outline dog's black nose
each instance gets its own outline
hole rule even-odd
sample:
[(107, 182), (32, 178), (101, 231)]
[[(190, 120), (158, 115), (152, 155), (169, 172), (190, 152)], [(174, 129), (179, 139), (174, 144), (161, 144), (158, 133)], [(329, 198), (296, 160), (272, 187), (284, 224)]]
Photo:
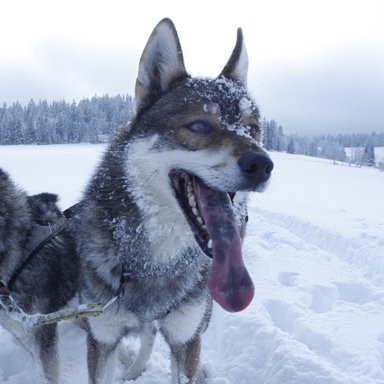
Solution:
[(274, 165), (271, 159), (265, 154), (257, 152), (247, 152), (242, 155), (238, 161), (238, 163), (244, 175), (256, 186), (266, 181), (270, 178)]

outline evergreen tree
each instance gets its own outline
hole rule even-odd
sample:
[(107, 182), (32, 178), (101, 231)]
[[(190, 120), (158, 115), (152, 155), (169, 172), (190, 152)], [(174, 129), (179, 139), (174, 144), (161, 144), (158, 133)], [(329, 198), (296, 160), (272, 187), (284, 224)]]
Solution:
[(363, 161), (362, 160), (363, 165), (369, 166), (370, 167), (374, 167), (376, 166), (375, 155), (375, 151), (374, 147), (372, 143), (367, 143), (364, 148)]
[(27, 144), (35, 144), (36, 142), (36, 136), (35, 123), (33, 119), (28, 119), (26, 123), (26, 125), (24, 133), (24, 143)]
[(16, 144), (23, 144), (22, 125), (22, 120), (19, 116), (15, 115), (10, 119), (8, 130), (9, 128), (9, 139), (11, 143)]
[(276, 145), (276, 150), (279, 151), (284, 151), (285, 147), (285, 139), (283, 129), (281, 125), (279, 125), (278, 129)]
[(263, 135), (263, 140), (262, 138), (263, 146), (268, 150), (272, 150), (281, 151), (285, 149), (285, 140), (282, 126), (278, 126), (275, 120), (267, 121), (264, 117), (261, 122)]
[(287, 149), (287, 153), (292, 154), (296, 153), (295, 152), (295, 145), (293, 139), (291, 138), (288, 144)]
[(25, 128), (24, 135), (24, 140), (25, 144), (32, 144), (36, 143), (36, 133), (35, 126), (37, 111), (37, 107), (33, 100), (31, 100), (28, 104), (26, 110), (25, 108), (24, 117)]
[(16, 102), (9, 108), (5, 111), (3, 121), (3, 127), (2, 131), (4, 144), (23, 144), (23, 110), (20, 103)]
[(52, 144), (49, 133), (48, 117), (43, 113), (39, 113), (36, 120), (36, 144), (42, 145), (45, 144)]
[(70, 107), (69, 113), (68, 140), (69, 143), (79, 143), (81, 135), (79, 131), (79, 109), (78, 109), (75, 101), (73, 101)]
[(318, 149), (319, 145), (317, 140), (315, 139), (310, 143), (309, 152), (309, 156), (316, 157), (318, 156)]

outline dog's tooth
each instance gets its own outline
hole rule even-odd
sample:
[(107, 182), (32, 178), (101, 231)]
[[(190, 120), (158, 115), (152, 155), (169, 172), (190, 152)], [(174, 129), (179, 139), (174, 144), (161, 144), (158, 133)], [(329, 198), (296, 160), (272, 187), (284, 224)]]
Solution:
[(212, 249), (213, 244), (212, 239), (209, 239), (207, 245), (209, 249)]
[(199, 216), (199, 212), (198, 212), (197, 208), (193, 207), (192, 210), (192, 211), (195, 216)]
[(204, 224), (204, 223), (203, 219), (199, 216), (197, 218), (198, 223), (202, 225)]
[(197, 208), (196, 201), (194, 195), (190, 195), (188, 196), (189, 204), (190, 206), (194, 208)]

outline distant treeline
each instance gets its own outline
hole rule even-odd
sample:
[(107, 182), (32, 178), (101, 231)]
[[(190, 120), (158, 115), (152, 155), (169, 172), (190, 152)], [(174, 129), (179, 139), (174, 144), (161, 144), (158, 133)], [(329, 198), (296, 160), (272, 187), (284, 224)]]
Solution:
[[(15, 144), (57, 144), (86, 142), (91, 143), (107, 142), (119, 127), (129, 121), (133, 113), (133, 101), (129, 95), (105, 96), (88, 98), (76, 102), (54, 101), (49, 103), (45, 100), (41, 100), (37, 103), (32, 100), (24, 107), (18, 101), (9, 106), (5, 104), (0, 108), (0, 144), (8, 145)], [(326, 158), (339, 161), (346, 161), (373, 166), (375, 164), (374, 153), (374, 147), (384, 147), (384, 132), (367, 134), (347, 134), (308, 136), (296, 135), (285, 135), (282, 127), (274, 120), (268, 120), (264, 118), (262, 122), (263, 134), (263, 142), (266, 149)], [(361, 148), (360, 152), (354, 152), (353, 158), (347, 158), (345, 147)]]
[(4, 104), (0, 109), (0, 144), (6, 145), (17, 144), (57, 144), (86, 142), (91, 143), (107, 142), (117, 128), (129, 120), (133, 111), (133, 103), (131, 97), (127, 95), (120, 95), (112, 97), (105, 95), (100, 97), (87, 98), (77, 102), (68, 103), (64, 101), (54, 101), (49, 103), (45, 100), (41, 100), (37, 103), (32, 100), (24, 107), (18, 102), (8, 106)]
[[(375, 162), (374, 147), (384, 147), (384, 131), (379, 133), (362, 134), (356, 134), (320, 135), (314, 136), (292, 135), (285, 135), (281, 126), (275, 122), (277, 121), (262, 119), (263, 133), (263, 142), (267, 150), (285, 151), (292, 154), (302, 154), (310, 156), (319, 157), (340, 161), (347, 161), (361, 165), (375, 166)], [(345, 148), (361, 148), (360, 152), (355, 151), (353, 157), (348, 157)]]

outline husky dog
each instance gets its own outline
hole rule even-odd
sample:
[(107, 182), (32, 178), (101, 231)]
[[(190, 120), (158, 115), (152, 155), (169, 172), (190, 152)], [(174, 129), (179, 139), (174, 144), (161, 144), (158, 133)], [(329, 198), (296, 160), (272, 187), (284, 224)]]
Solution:
[(171, 20), (163, 19), (155, 28), (148, 41), (140, 61), (135, 93), (136, 114), (130, 125), (122, 129), (110, 145), (85, 191), (79, 233), (79, 246), (81, 270), (80, 299), (82, 303), (106, 302), (119, 292), (119, 298), (105, 315), (87, 319), (87, 335), (89, 384), (113, 383), (113, 369), (119, 341), (128, 334), (140, 334), (146, 343), (131, 371), (124, 377), (130, 379), (139, 375), (149, 356), (152, 343), (152, 324), (155, 320), (171, 351), (172, 383), (204, 383), (206, 376), (200, 362), (201, 333), (207, 328), (210, 319), (212, 298), (227, 311), (242, 311), (252, 300), (254, 288), (241, 256), (241, 217), (246, 217), (245, 204), (247, 192), (263, 189), (272, 171), (273, 163), (261, 147), (259, 112), (246, 90), (247, 56), (240, 28), (234, 50), (219, 77), (215, 79), (193, 78), (187, 74), (177, 33)]
[[(1, 289), (9, 290), (14, 300), (27, 314), (44, 313), (50, 313), (62, 308), (74, 297), (78, 290), (77, 276), (79, 265), (76, 251), (75, 238), (69, 228), (64, 229), (48, 243), (43, 247), (27, 262), (26, 261), (33, 251), (52, 233), (63, 224), (64, 217), (57, 206), (57, 195), (45, 193), (28, 197), (23, 191), (18, 189), (10, 179), (7, 173), (0, 169), (0, 279), (4, 285)], [(34, 357), (41, 375), (40, 383), (59, 384), (59, 364), (57, 352), (57, 336), (56, 325), (51, 324), (29, 330), (18, 321), (13, 319), (0, 305), (0, 324), (14, 335), (17, 339)]]

